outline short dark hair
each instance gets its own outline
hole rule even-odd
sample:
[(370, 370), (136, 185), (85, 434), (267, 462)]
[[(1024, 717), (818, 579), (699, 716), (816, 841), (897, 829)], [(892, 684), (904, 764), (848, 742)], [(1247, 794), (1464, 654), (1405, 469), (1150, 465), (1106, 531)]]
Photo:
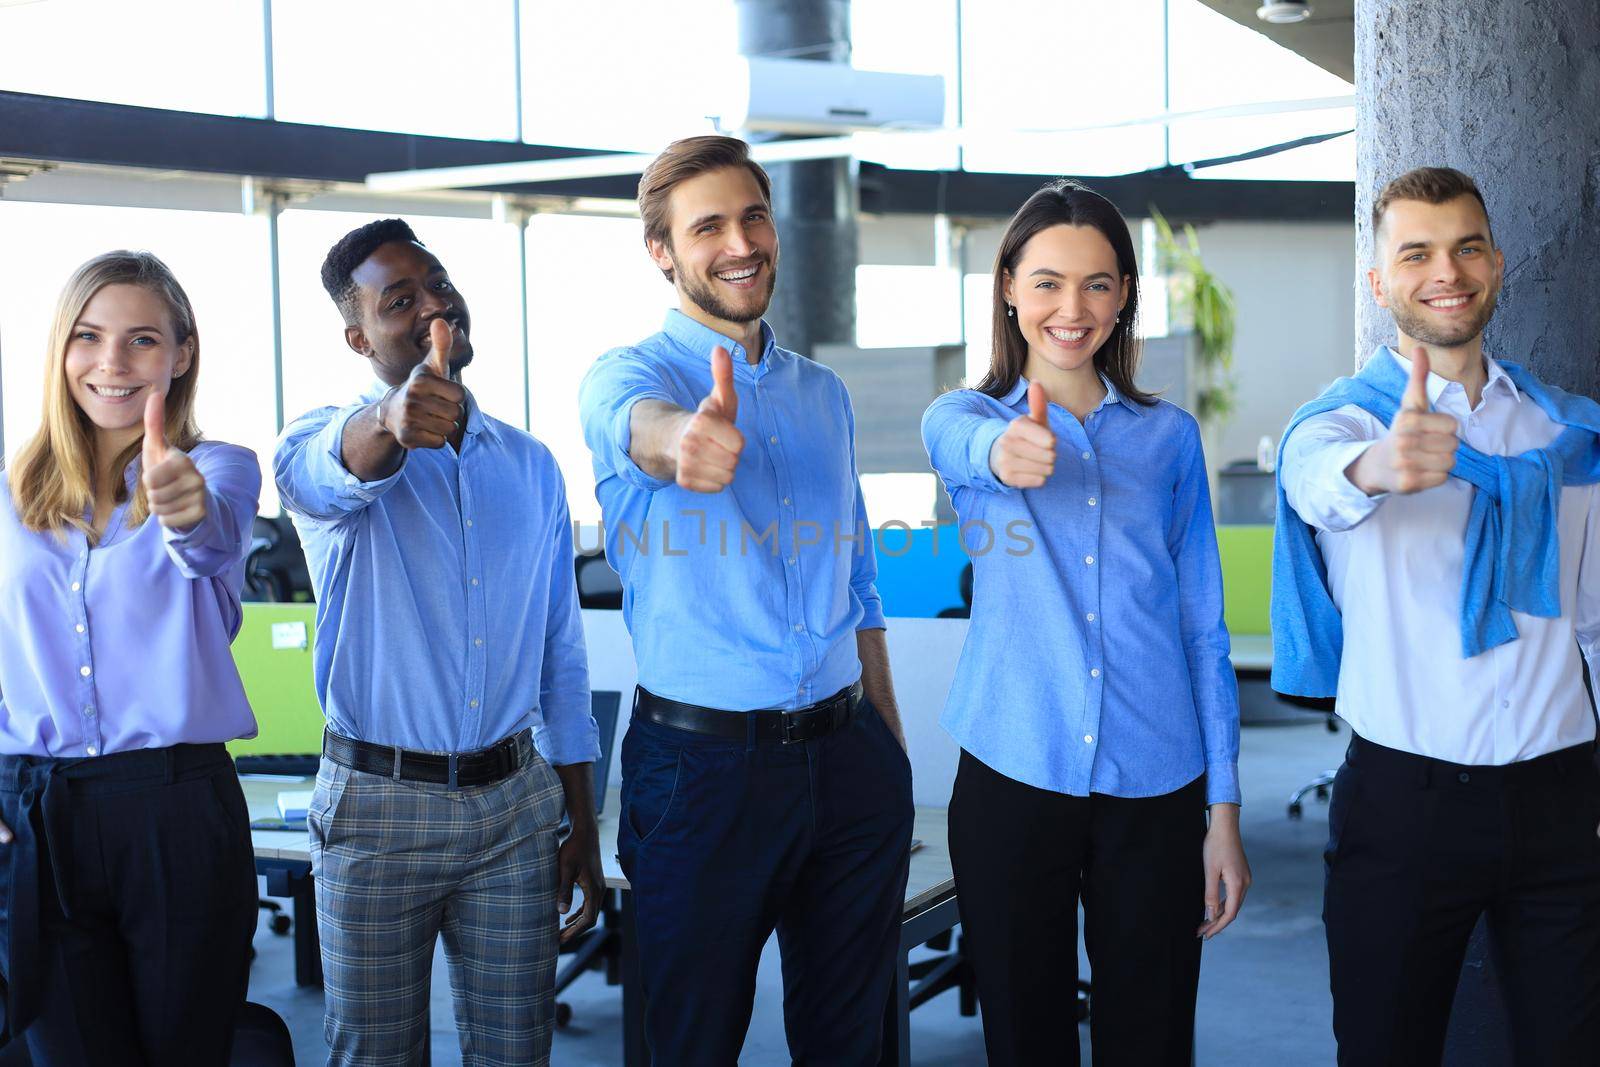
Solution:
[(975, 388), (999, 400), (1018, 383), (1027, 359), (1028, 347), (1017, 318), (1009, 314), (1005, 291), (1005, 277), (1015, 271), (1027, 243), (1041, 231), (1059, 225), (1093, 227), (1107, 240), (1117, 259), (1119, 273), (1128, 278), (1127, 299), (1109, 336), (1092, 358), (1095, 368), (1106, 375), (1122, 397), (1144, 406), (1154, 405), (1156, 398), (1133, 384), (1143, 350), (1136, 328), (1139, 305), (1139, 271), (1132, 239), (1125, 218), (1111, 201), (1076, 180), (1063, 178), (1048, 183), (1033, 193), (1011, 219), (1001, 239), (993, 272), (991, 367)]
[[(1445, 167), (1419, 167), (1408, 171), (1387, 183), (1379, 192), (1372, 209), (1372, 233), (1376, 235), (1389, 208), (1394, 202), (1406, 200), (1438, 205), (1469, 195), (1478, 200), (1487, 222), (1489, 217), (1485, 201), (1475, 181), (1462, 171)], [(1492, 245), (1492, 232), (1489, 236)]]
[[(669, 144), (644, 170), (638, 186), (637, 199), (646, 240), (661, 240), (670, 247), (669, 199), (673, 188), (685, 181), (711, 171), (740, 166), (747, 168), (755, 179), (763, 199), (771, 207), (771, 181), (765, 170), (750, 157), (749, 147), (743, 140), (723, 135), (701, 135), (677, 140)], [(673, 280), (671, 269), (663, 271), (669, 281)]]
[(342, 314), (348, 325), (355, 325), (359, 319), (359, 310), (356, 298), (356, 285), (351, 275), (379, 246), (393, 242), (407, 242), (422, 245), (409, 225), (400, 218), (388, 218), (370, 222), (344, 235), (328, 252), (321, 267), (322, 284)]

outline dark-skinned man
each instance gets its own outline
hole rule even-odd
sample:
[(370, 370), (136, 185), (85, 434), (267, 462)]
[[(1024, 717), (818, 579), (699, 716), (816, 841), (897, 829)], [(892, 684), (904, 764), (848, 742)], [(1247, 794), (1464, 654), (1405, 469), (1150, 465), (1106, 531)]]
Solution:
[[(472, 357), (470, 312), (443, 267), (403, 221), (389, 218), (351, 231), (330, 250), (322, 268), (322, 282), (344, 317), (346, 344), (369, 362), (378, 380), (356, 403), (313, 411), (286, 427), (275, 452), (277, 489), (300, 531), (317, 594), (314, 680), (327, 720), (323, 757), (308, 817), (323, 958), (330, 1065), (418, 1064), (427, 1042), (430, 974), (435, 940), (444, 937), (464, 1065), (544, 1064), (550, 1055), (557, 946), (593, 925), (602, 886), (591, 769), (600, 747), (590, 710), (586, 655), (574, 583), (572, 539), (564, 486), (553, 455), (533, 437), (483, 413), (459, 379)], [(583, 891), (583, 906), (561, 929), (559, 913), (571, 910), (574, 883)]]

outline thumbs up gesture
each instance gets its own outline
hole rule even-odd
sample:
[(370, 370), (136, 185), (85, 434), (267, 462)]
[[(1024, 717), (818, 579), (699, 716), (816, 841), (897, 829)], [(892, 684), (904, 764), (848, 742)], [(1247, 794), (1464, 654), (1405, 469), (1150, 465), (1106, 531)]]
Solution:
[(727, 350), (719, 345), (711, 352), (712, 390), (692, 414), (688, 412), (672, 450), (678, 485), (694, 492), (715, 493), (731, 483), (744, 443), (743, 434), (736, 428), (737, 396), (734, 386), (732, 360)]
[(191, 529), (205, 518), (207, 511), (206, 483), (188, 455), (182, 451), (168, 447), (165, 432), (165, 394), (152, 391), (147, 398), (144, 414), (144, 434), (142, 450), (142, 480), (150, 512), (163, 526), (181, 530)]
[(1430, 364), (1426, 349), (1420, 346), (1412, 354), (1412, 369), (1399, 411), (1392, 422), (1388, 434), (1366, 450), (1345, 472), (1352, 482), (1370, 496), (1386, 493), (1412, 494), (1443, 484), (1455, 464), (1455, 453), (1459, 443), (1456, 420), (1451, 415), (1431, 412), (1426, 387)]
[(405, 383), (390, 391), (379, 404), (378, 423), (405, 449), (443, 447), (464, 424), (466, 394), (463, 386), (450, 378), (449, 361), (453, 348), (453, 329), (449, 321), (441, 317), (430, 323), (430, 352), (413, 370)]
[(1034, 488), (1043, 486), (1054, 470), (1056, 439), (1048, 424), (1048, 403), (1043, 386), (1038, 382), (1032, 382), (1028, 390), (1029, 415), (1016, 417), (992, 446), (989, 458), (991, 470), (1003, 484), (1016, 488)]

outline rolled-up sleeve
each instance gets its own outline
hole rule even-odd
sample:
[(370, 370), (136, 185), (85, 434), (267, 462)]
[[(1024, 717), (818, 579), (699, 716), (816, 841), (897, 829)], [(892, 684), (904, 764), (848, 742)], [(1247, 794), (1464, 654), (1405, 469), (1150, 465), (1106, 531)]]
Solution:
[(1389, 494), (1369, 496), (1351, 481), (1345, 471), (1382, 436), (1383, 426), (1358, 408), (1348, 407), (1304, 419), (1284, 442), (1280, 477), (1287, 502), (1306, 524), (1326, 532), (1340, 532), (1354, 528), (1376, 511)]
[(860, 537), (853, 550), (850, 582), (852, 593), (863, 608), (862, 620), (856, 626), (857, 631), (886, 628), (886, 620), (880, 595), (876, 588), (877, 568), (874, 533), (865, 505), (856, 453), (856, 429), (852, 403), (847, 389), (841, 379), (838, 386), (845, 412), (850, 444), (850, 471), (855, 483), (855, 531)]
[(938, 397), (925, 412), (921, 424), (923, 442), (933, 468), (951, 494), (958, 488), (974, 488), (994, 492), (1007, 493), (1015, 491), (996, 477), (990, 465), (989, 456), (996, 441), (1006, 430), (1010, 419), (994, 414), (985, 402), (984, 396), (971, 390), (955, 390)]
[(1168, 535), (1168, 547), (1175, 564), (1181, 637), (1191, 682), (1192, 696), (1199, 722), (1206, 769), (1206, 804), (1241, 802), (1238, 772), (1239, 738), (1239, 710), (1237, 680), (1229, 657), (1230, 639), (1225, 625), (1221, 567), (1212, 513), (1205, 460), (1196, 422), (1184, 415), (1183, 454)]
[(347, 469), (343, 463), (342, 436), (348, 422), (368, 405), (362, 404), (343, 408), (324, 408), (301, 417), (285, 428), (276, 445), (274, 459), (275, 480), (280, 497), (288, 509), (313, 520), (324, 522), (337, 522), (361, 511), (399, 481), (405, 469), (405, 456), (396, 472), (382, 479), (365, 482)]
[(676, 404), (658, 370), (626, 349), (615, 349), (600, 357), (585, 376), (579, 390), (580, 418), (585, 439), (596, 461), (596, 466), (616, 475), (632, 486), (647, 491), (655, 491), (674, 483), (650, 475), (637, 465), (631, 456), (631, 417), (634, 406), (642, 400), (656, 400)]

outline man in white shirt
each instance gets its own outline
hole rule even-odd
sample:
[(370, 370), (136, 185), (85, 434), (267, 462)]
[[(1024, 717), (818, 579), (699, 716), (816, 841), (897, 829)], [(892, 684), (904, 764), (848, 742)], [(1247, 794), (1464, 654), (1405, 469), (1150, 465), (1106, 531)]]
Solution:
[[(1515, 637), (1464, 657), (1469, 516), (1477, 492), (1456, 464), (1461, 443), (1488, 456), (1513, 456), (1550, 446), (1564, 428), (1483, 349), (1483, 329), (1493, 313), (1504, 270), (1481, 195), (1468, 175), (1449, 169), (1420, 167), (1389, 183), (1374, 202), (1372, 295), (1395, 319), (1399, 343), (1374, 359), (1392, 358), (1409, 381), (1391, 425), (1353, 403), (1293, 423), (1283, 447), (1280, 476), (1285, 501), (1313, 532), (1344, 633), (1337, 668), (1337, 710), (1356, 733), (1332, 793), (1324, 912), (1340, 1064), (1438, 1064), (1469, 933), (1486, 913), (1519, 1064), (1593, 1064), (1600, 1059), (1600, 777), (1594, 762), (1595, 714), (1582, 680), (1583, 661), (1600, 666), (1600, 557), (1585, 551), (1599, 527), (1600, 485), (1563, 485), (1556, 510), (1559, 613), (1549, 618), (1513, 610)], [(1544, 387), (1513, 367), (1525, 384), (1544, 396)]]

